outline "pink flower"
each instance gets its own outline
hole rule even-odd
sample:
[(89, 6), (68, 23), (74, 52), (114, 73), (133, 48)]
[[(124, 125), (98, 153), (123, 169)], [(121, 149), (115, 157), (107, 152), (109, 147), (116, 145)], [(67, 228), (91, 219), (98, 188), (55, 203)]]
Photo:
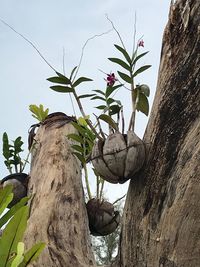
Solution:
[(105, 79), (107, 83), (107, 86), (113, 86), (115, 82), (116, 80), (117, 82), (117, 80), (114, 73), (109, 73), (111, 74), (107, 74), (107, 78)]
[(142, 38), (138, 43), (138, 47), (144, 47), (144, 40)]

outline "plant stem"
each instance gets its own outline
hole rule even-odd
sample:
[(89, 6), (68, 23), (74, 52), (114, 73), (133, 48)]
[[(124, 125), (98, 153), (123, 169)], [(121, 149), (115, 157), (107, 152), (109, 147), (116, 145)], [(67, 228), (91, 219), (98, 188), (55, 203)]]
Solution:
[(123, 199), (126, 195), (127, 194), (124, 195), (116, 200), (112, 203), (114, 205), (119, 201)]
[(103, 193), (103, 191), (105, 180), (103, 180), (101, 184), (100, 194), (99, 197), (100, 202), (101, 201)]
[[(73, 90), (74, 89), (74, 92), (73, 93), (77, 103), (80, 111), (83, 117), (86, 118), (86, 115), (83, 109), (83, 107), (81, 103), (79, 98), (78, 97), (78, 96), (75, 91), (75, 90), (72, 85)], [(89, 119), (85, 119), (87, 123), (96, 136), (99, 140), (103, 140), (102, 139), (99, 134), (98, 134), (96, 130), (92, 124), (92, 123)]]
[(18, 170), (17, 165), (13, 165), (15, 166), (15, 173), (18, 173)]
[(136, 100), (134, 94), (134, 80), (131, 85), (131, 92), (132, 108), (132, 113), (129, 125), (128, 131), (132, 130), (133, 131), (134, 131), (135, 121), (136, 108), (136, 104), (135, 102)]
[(100, 179), (99, 176), (96, 176), (96, 186), (97, 184), (96, 192), (96, 196), (98, 200), (99, 198), (99, 183)]
[(86, 164), (84, 164), (83, 169), (84, 167), (85, 178), (85, 182), (88, 195), (89, 199), (89, 200), (93, 198), (92, 197), (90, 189), (88, 177), (88, 173)]
[(32, 151), (32, 149), (34, 145), (34, 143), (33, 143), (29, 151), (25, 160), (24, 159), (24, 164), (22, 164), (21, 171), (19, 172), (23, 172), (25, 168), (25, 167), (28, 162), (29, 157)]

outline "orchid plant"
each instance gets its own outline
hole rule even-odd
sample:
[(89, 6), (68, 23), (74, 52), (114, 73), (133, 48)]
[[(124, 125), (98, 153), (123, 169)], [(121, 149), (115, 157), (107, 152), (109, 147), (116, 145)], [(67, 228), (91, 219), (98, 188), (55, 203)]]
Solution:
[[(121, 45), (114, 44), (117, 51), (120, 53), (121, 57), (117, 58), (118, 57), (107, 58), (112, 62), (118, 65), (124, 71), (117, 71), (118, 77), (113, 73), (106, 74), (105, 80), (106, 84), (105, 90), (94, 90), (86, 94), (78, 94), (77, 89), (82, 83), (92, 81), (92, 79), (85, 77), (76, 78), (79, 70), (79, 66), (77, 66), (73, 69), (68, 77), (56, 71), (56, 76), (46, 79), (55, 84), (49, 88), (60, 93), (68, 93), (73, 95), (81, 113), (82, 117), (75, 122), (72, 123), (78, 132), (78, 134), (72, 134), (68, 135), (68, 138), (79, 143), (72, 145), (73, 153), (81, 162), (85, 173), (86, 186), (89, 199), (93, 198), (92, 197), (89, 185), (88, 178), (87, 164), (90, 160), (91, 152), (96, 138), (99, 140), (104, 141), (108, 135), (116, 131), (119, 132), (120, 119), (122, 127), (121, 132), (124, 133), (125, 123), (124, 121), (123, 108), (122, 102), (114, 98), (115, 93), (119, 90), (127, 89), (130, 91), (132, 104), (132, 111), (128, 127), (128, 131), (134, 131), (136, 115), (136, 111), (139, 111), (148, 116), (149, 108), (148, 98), (150, 94), (150, 90), (147, 84), (135, 85), (134, 80), (136, 76), (150, 68), (152, 65), (146, 65), (136, 68), (140, 59), (145, 56), (148, 52), (139, 53), (140, 49), (144, 47), (144, 41), (140, 38), (132, 54), (128, 53), (120, 37)], [(95, 106), (101, 112), (100, 116), (95, 114), (95, 122), (92, 122), (90, 116), (87, 116), (81, 101), (85, 98), (89, 98), (93, 101), (98, 100), (102, 101), (102, 105)], [(99, 174), (93, 168), (97, 183), (96, 197), (101, 199), (103, 190), (104, 182)], [(109, 131), (107, 133), (102, 130), (101, 121), (107, 122)]]

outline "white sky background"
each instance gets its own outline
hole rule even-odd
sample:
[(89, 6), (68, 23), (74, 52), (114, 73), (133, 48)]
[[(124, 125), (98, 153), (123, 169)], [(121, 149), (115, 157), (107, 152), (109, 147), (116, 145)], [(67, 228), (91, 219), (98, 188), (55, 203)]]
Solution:
[[(62, 0), (58, 1), (48, 0), (21, 1), (0, 0), (0, 17), (33, 42), (52, 66), (62, 73), (63, 57), (63, 46), (65, 50), (65, 65), (66, 75), (78, 64), (83, 46), (86, 40), (96, 34), (100, 34), (109, 30), (111, 26), (105, 17), (106, 12), (118, 29), (128, 50), (132, 50), (134, 25), (134, 15), (137, 11), (137, 33), (136, 40), (143, 36), (145, 47), (141, 52), (150, 51), (140, 64), (151, 64), (152, 68), (137, 77), (136, 83), (147, 83), (151, 89), (150, 103), (152, 104), (156, 86), (163, 30), (167, 22), (170, 0), (122, 0), (102, 0), (70, 1)], [(34, 49), (26, 42), (7, 27), (0, 22), (0, 112), (1, 116), (0, 131), (0, 138), (5, 130), (12, 140), (21, 135), (25, 142), (25, 152), (27, 152), (27, 133), (30, 126), (36, 122), (31, 116), (27, 106), (31, 104), (42, 104), (50, 109), (50, 112), (61, 111), (73, 116), (69, 95), (57, 93), (49, 89), (50, 83), (45, 79), (55, 75), (47, 64), (42, 60)], [(104, 75), (98, 69), (108, 73), (116, 70), (116, 65), (108, 61), (107, 57), (119, 56), (112, 44), (120, 44), (119, 39), (114, 31), (108, 34), (90, 41), (86, 47), (79, 75), (92, 78), (95, 82), (90, 82), (79, 88), (79, 92), (89, 93), (93, 89), (105, 89)], [(106, 187), (108, 196), (112, 201), (123, 195), (129, 183), (123, 185), (110, 185)], [(131, 110), (129, 91), (123, 90), (115, 96), (124, 103), (125, 116), (129, 117)], [(142, 138), (148, 119), (142, 114), (137, 114), (136, 123), (136, 133)], [(100, 104), (85, 100), (86, 114), (92, 113), (96, 110), (91, 108)], [(3, 158), (0, 154), (0, 163), (1, 179), (8, 174), (3, 162)], [(0, 139), (0, 152), (2, 150), (2, 143)]]

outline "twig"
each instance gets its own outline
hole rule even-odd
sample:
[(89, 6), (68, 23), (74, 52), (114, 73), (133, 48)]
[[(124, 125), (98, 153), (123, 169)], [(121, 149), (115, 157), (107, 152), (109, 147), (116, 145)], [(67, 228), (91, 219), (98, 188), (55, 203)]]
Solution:
[(123, 199), (126, 195), (127, 194), (123, 195), (123, 196), (112, 203), (114, 205), (119, 201)]
[(88, 173), (86, 164), (84, 164), (83, 169), (84, 167), (85, 177), (85, 182), (88, 195), (88, 198), (91, 199), (92, 199), (92, 197), (90, 189), (88, 177)]
[(98, 200), (99, 198), (99, 186), (100, 180), (99, 176), (96, 176), (96, 187), (97, 185), (96, 192), (96, 196)]
[(79, 63), (75, 72), (74, 77), (72, 82), (74, 82), (75, 79), (77, 75), (81, 65), (83, 59), (84, 51), (89, 41), (90, 41), (98, 37), (100, 37), (109, 33), (114, 29), (111, 29), (107, 31), (100, 34), (97, 34), (87, 39), (84, 45), (83, 45), (81, 54), (80, 58)]
[(104, 179), (101, 183), (100, 195), (99, 196), (100, 201), (101, 201), (103, 194), (103, 190), (105, 181)]
[(134, 27), (134, 31), (133, 40), (134, 40), (133, 44), (133, 48), (132, 57), (134, 55), (135, 51), (136, 35), (136, 27), (137, 19), (137, 15), (135, 11), (135, 16)]
[(117, 34), (124, 49), (126, 50), (125, 46), (122, 39), (120, 34), (118, 30), (116, 28), (114, 24), (110, 18), (109, 18), (107, 14), (106, 15), (105, 14), (106, 18), (111, 24), (114, 30)]
[(43, 60), (50, 68), (56, 72), (56, 70), (45, 58), (39, 50), (34, 44), (33, 42), (32, 42), (22, 34), (19, 32), (15, 30), (15, 29), (2, 19), (0, 17), (0, 20), (4, 25), (8, 27), (14, 32), (21, 37), (32, 46)]
[(124, 115), (123, 111), (123, 107), (122, 105), (121, 111), (122, 125), (122, 134), (124, 134), (125, 124)]
[[(72, 93), (69, 93), (70, 99), (72, 106), (73, 112), (76, 118), (76, 114), (74, 105), (72, 97), (72, 94), (71, 96)], [(65, 70), (65, 50), (63, 46), (63, 72), (66, 77)]]

